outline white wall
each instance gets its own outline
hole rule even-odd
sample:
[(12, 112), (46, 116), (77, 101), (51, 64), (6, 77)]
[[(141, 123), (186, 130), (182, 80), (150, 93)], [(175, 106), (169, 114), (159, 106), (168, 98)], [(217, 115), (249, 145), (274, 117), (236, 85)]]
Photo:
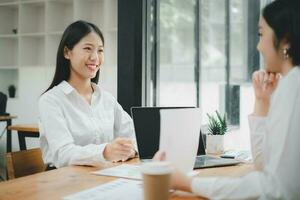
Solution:
[[(18, 95), (16, 98), (9, 98), (7, 104), (7, 112), (18, 117), (17, 119), (13, 119), (12, 124), (37, 123), (38, 115), (38, 98), (50, 83), (53, 73), (54, 68), (38, 67), (26, 67), (24, 68), (19, 68), (19, 80), (17, 85)], [(0, 166), (2, 174), (5, 168), (4, 157), (6, 150), (6, 133), (2, 138), (0, 142)], [(19, 151), (19, 145), (18, 138), (16, 132), (12, 132), (12, 151)], [(27, 148), (33, 148), (39, 146), (38, 138), (31, 138), (26, 140)], [(4, 129), (6, 124), (1, 122), (0, 130)]]

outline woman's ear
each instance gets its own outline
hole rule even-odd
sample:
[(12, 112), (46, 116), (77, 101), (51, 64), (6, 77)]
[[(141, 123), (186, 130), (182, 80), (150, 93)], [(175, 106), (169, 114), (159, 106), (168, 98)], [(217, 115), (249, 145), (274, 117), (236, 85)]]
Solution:
[(281, 49), (288, 49), (286, 50), (290, 49), (290, 43), (288, 39), (286, 38), (282, 39), (282, 41), (280, 43)]
[(66, 59), (70, 59), (70, 50), (66, 47), (64, 47), (64, 56)]
[(283, 45), (283, 49), (289, 50), (290, 48), (290, 44), (288, 43), (286, 43)]

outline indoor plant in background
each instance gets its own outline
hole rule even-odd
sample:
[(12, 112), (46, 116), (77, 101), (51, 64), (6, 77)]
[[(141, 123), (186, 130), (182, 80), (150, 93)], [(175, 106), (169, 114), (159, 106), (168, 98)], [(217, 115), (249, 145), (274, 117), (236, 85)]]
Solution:
[(13, 85), (9, 85), (8, 88), (9, 97), (12, 98), (14, 98), (16, 94), (16, 87)]
[(227, 123), (226, 114), (222, 117), (218, 111), (216, 111), (216, 116), (207, 114), (208, 118), (208, 132), (206, 136), (206, 145), (207, 153), (216, 154), (220, 154), (224, 152), (224, 136), (227, 131)]

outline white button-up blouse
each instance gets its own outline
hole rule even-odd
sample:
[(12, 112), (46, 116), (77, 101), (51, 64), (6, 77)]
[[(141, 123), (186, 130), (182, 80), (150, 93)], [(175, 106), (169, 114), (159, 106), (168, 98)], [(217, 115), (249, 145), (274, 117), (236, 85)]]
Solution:
[(257, 170), (241, 178), (222, 178), (218, 177), (204, 178), (195, 178), (192, 182), (192, 191), (197, 194), (212, 199), (300, 199), (300, 67), (294, 67), (286, 76), (281, 79), (277, 88), (272, 96), (269, 112), (267, 117), (259, 117), (249, 116), (249, 121), (251, 137), (251, 144), (254, 161)]
[(105, 160), (103, 156), (103, 151), (107, 143), (118, 137), (128, 137), (135, 140), (133, 121), (130, 117), (122, 108), (112, 95), (101, 89), (98, 85), (93, 84), (94, 91), (90, 106), (68, 82), (64, 81), (53, 88), (42, 95), (39, 101), (39, 116), (40, 144), (42, 151), (44, 162), (59, 167), (70, 165), (96, 165)]

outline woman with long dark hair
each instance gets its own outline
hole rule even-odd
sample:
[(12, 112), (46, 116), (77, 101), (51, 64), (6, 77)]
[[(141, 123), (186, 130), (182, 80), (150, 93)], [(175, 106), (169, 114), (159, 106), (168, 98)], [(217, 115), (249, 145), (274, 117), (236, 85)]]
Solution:
[(55, 74), (52, 83), (39, 100), (39, 107), (40, 121), (39, 125), (40, 133), (40, 143), (43, 154), (44, 162), (50, 166), (59, 167), (70, 165), (96, 165), (105, 161), (113, 161), (126, 160), (135, 155), (134, 134), (133, 123), (129, 115), (125, 112), (112, 95), (105, 91), (98, 85), (99, 71), (104, 61), (104, 38), (102, 32), (94, 24), (83, 21), (76, 21), (67, 27), (63, 34), (61, 41), (58, 48)]
[[(189, 178), (177, 170), (174, 172), (172, 178), (172, 184), (175, 189), (185, 190), (210, 199), (300, 199), (300, 158), (299, 154), (300, 130), (299, 126), (300, 118), (300, 4), (299, 0), (277, 0), (264, 7), (259, 23), (259, 32), (260, 40), (257, 47), (264, 59), (264, 70), (254, 72), (253, 77), (253, 85), (255, 96), (255, 104), (253, 113), (249, 117), (249, 121), (251, 137), (251, 144), (254, 163), (256, 170), (240, 178), (204, 177)], [(163, 159), (164, 153), (159, 151), (154, 158), (158, 159)]]

